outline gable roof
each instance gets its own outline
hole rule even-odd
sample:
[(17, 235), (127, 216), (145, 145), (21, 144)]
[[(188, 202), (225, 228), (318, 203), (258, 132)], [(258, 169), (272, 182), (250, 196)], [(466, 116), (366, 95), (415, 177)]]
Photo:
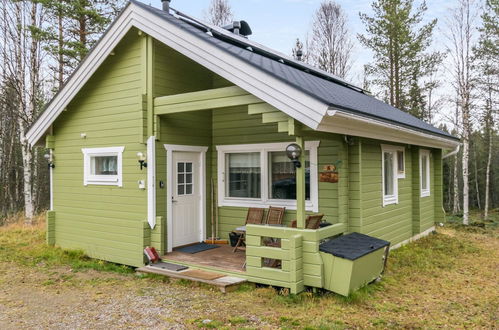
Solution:
[[(337, 113), (354, 120), (358, 118), (387, 127), (424, 137), (423, 145), (433, 146), (430, 140), (436, 140), (434, 146), (443, 147), (456, 147), (459, 139), (428, 124), (367, 94), (361, 89), (325, 72), (297, 61), (263, 46), (217, 27), (206, 24), (173, 9), (174, 15), (136, 1), (132, 0), (125, 8), (59, 93), (54, 98), (27, 134), (28, 141), (33, 145), (42, 137), (58, 115), (71, 100), (130, 28), (134, 26), (256, 96), (313, 129), (331, 131), (331, 124), (337, 119), (333, 117)], [(350, 130), (338, 133), (350, 134)]]

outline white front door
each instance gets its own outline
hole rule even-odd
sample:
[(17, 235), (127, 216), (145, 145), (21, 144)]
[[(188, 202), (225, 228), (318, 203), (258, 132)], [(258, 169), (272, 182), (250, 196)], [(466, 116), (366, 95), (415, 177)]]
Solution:
[(194, 152), (179, 152), (173, 151), (173, 161), (172, 200), (172, 220), (173, 232), (172, 242), (174, 247), (200, 242), (202, 227), (200, 221), (200, 208), (201, 194), (200, 179), (199, 175), (200, 171), (200, 153)]

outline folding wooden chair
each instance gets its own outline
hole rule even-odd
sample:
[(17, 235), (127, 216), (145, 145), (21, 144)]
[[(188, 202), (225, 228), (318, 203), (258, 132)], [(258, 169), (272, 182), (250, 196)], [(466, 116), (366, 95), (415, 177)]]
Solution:
[(282, 224), (283, 216), (284, 218), (285, 208), (283, 207), (274, 207), (270, 206), (267, 215), (265, 223), (269, 225), (278, 225)]
[[(308, 215), (305, 221), (305, 229), (316, 229), (320, 228), (320, 224), (324, 215), (325, 214), (319, 214), (315, 215)], [(297, 220), (293, 220), (291, 223), (291, 227), (294, 228), (298, 227), (297, 226)]]
[[(245, 225), (250, 224), (262, 224), (263, 220), (264, 213), (264, 209), (262, 208), (249, 208), (248, 211), (245, 223)], [(234, 232), (239, 234), (240, 236), (234, 248), (233, 252), (235, 252), (244, 244), (245, 240), (245, 231), (235, 229)]]

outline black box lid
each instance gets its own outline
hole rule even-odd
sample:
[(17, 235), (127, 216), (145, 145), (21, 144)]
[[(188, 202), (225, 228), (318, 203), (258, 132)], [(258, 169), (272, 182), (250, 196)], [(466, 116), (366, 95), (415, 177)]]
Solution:
[(341, 236), (320, 244), (319, 250), (322, 252), (328, 253), (338, 257), (351, 260), (355, 260), (363, 256), (389, 245), (390, 243), (387, 241), (376, 238), (355, 232), (353, 233)]

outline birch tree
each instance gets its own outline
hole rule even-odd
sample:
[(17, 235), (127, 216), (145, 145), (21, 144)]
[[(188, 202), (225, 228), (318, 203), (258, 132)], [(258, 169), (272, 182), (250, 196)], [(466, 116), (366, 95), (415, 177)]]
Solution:
[(307, 48), (308, 62), (325, 71), (342, 78), (346, 78), (352, 66), (352, 57), (353, 43), (347, 25), (348, 21), (345, 13), (339, 4), (333, 1), (328, 0), (322, 2), (315, 13), (313, 21), (310, 42)]
[(34, 171), (37, 165), (34, 151), (26, 141), (25, 135), (34, 118), (39, 107), (40, 87), (40, 73), (41, 52), (40, 41), (36, 33), (42, 22), (43, 13), (41, 6), (37, 2), (18, 1), (16, 2), (4, 2), (5, 10), (4, 32), (10, 41), (3, 45), (6, 56), (11, 61), (6, 61), (4, 69), (9, 79), (9, 83), (15, 95), (17, 107), (16, 115), (18, 139), (21, 148), (23, 175), (23, 191), (24, 209), (27, 222), (30, 222), (34, 215), (36, 207), (35, 203), (37, 198), (34, 183)]
[(205, 14), (205, 18), (207, 22), (220, 27), (224, 26), (232, 22), (234, 18), (233, 12), (228, 0), (212, 0), (210, 5)]
[(459, 0), (457, 8), (452, 10), (447, 22), (448, 40), (449, 38), (448, 50), (451, 61), (451, 71), (453, 78), (453, 84), (456, 94), (460, 117), (461, 138), (463, 147), (462, 154), (463, 200), (463, 224), (469, 225), (469, 166), (471, 125), (472, 93), (475, 86), (475, 80), (473, 76), (473, 44), (475, 36), (475, 20), (476, 18), (474, 4), (474, 0)]

